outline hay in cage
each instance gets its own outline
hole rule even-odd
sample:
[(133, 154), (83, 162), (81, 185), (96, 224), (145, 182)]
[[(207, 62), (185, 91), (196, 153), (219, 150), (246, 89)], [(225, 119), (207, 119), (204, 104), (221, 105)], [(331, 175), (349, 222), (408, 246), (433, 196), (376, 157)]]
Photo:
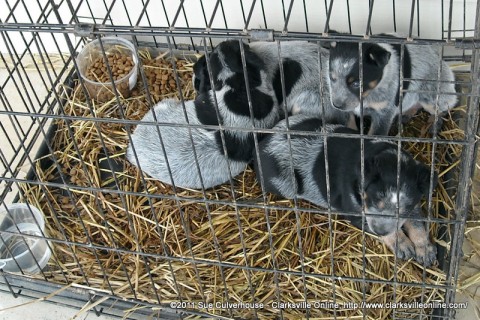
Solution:
[[(124, 156), (132, 126), (120, 122), (92, 121), (88, 118), (140, 120), (150, 107), (143, 83), (139, 82), (130, 98), (121, 100), (123, 108), (119, 109), (116, 99), (89, 108), (81, 87), (77, 83), (60, 112), (78, 118), (56, 120), (52, 146), (54, 153), (37, 160), (35, 168), (41, 182), (55, 182), (59, 185), (23, 184), (24, 200), (41, 208), (46, 215), (46, 228), (50, 238), (62, 240), (52, 242), (54, 254), (45, 273), (52, 281), (60, 283), (77, 283), (127, 299), (136, 299), (152, 303), (177, 301), (200, 302), (263, 303), (263, 309), (238, 309), (212, 308), (195, 310), (219, 316), (268, 319), (282, 312), (284, 317), (294, 319), (304, 316), (306, 309), (281, 309), (271, 307), (274, 301), (298, 303), (304, 301), (327, 302), (333, 299), (340, 304), (352, 302), (422, 302), (441, 301), (445, 293), (445, 273), (437, 267), (424, 269), (414, 261), (395, 261), (392, 253), (372, 235), (365, 234), (343, 220), (331, 219), (325, 215), (296, 211), (293, 202), (267, 195), (266, 203), (281, 208), (265, 210), (261, 189), (251, 168), (235, 178), (233, 192), (230, 183), (204, 192), (177, 188), (176, 195), (172, 187), (147, 177), (145, 186), (139, 170), (126, 161)], [(454, 199), (442, 182), (457, 164), (461, 146), (453, 144), (438, 144), (433, 152), (440, 182), (432, 197), (432, 217), (449, 219), (453, 216)], [(167, 56), (152, 58), (147, 51), (141, 51), (141, 58), (153, 102), (178, 95), (172, 65)], [(193, 99), (194, 92), (191, 81), (193, 61), (177, 58), (176, 63), (184, 99)], [(351, 319), (362, 315), (362, 309), (313, 308), (309, 310), (310, 317)], [(419, 113), (405, 128), (405, 136), (428, 137), (427, 115)], [(432, 143), (412, 142), (401, 145), (420, 160), (429, 164), (432, 160)], [(449, 114), (439, 135), (440, 139), (461, 140), (464, 133)], [(389, 319), (394, 311), (384, 308), (367, 310), (367, 319)], [(437, 236), (439, 225), (431, 222), (431, 233)], [(313, 208), (312, 204), (299, 200), (298, 207)], [(113, 176), (108, 164), (118, 166), (119, 170)], [(235, 206), (242, 201), (253, 204), (245, 207)], [(445, 247), (449, 244), (440, 239), (436, 242)], [(430, 311), (408, 309), (409, 313)], [(165, 195), (165, 200), (148, 195)], [(105, 191), (92, 191), (86, 186)], [(217, 200), (207, 203), (201, 199)]]

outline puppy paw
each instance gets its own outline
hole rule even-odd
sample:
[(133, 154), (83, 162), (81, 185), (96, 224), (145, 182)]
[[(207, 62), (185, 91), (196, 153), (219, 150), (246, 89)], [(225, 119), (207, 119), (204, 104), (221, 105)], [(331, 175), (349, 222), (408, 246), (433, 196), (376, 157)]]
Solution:
[(405, 235), (403, 231), (399, 230), (399, 231), (386, 235), (382, 237), (383, 242), (393, 251), (398, 259), (407, 260), (416, 256), (415, 251), (415, 247), (412, 241)]
[(415, 248), (412, 242), (407, 238), (403, 239), (401, 237), (398, 241), (396, 249), (394, 251), (398, 259), (404, 260), (408, 260), (416, 256), (415, 249)]
[(437, 259), (437, 251), (436, 246), (429, 242), (424, 245), (418, 246), (418, 244), (415, 248), (415, 260), (419, 262), (421, 264), (427, 267), (432, 265)]
[(423, 222), (412, 220), (407, 220), (403, 226), (407, 232), (409, 239), (414, 243), (415, 249), (415, 260), (421, 264), (427, 267), (433, 264), (436, 260), (436, 255), (437, 251), (435, 246), (430, 242), (428, 233), (425, 227)]

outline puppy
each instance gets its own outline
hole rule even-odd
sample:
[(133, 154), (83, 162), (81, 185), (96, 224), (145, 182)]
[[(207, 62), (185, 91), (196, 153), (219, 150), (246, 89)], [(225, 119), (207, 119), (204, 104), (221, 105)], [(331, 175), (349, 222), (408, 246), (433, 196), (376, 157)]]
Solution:
[[(229, 180), (230, 174), (234, 176), (242, 172), (245, 168), (247, 161), (226, 160), (217, 131), (200, 128), (192, 128), (176, 126), (159, 126), (157, 131), (155, 124), (139, 124), (132, 135), (126, 154), (128, 160), (150, 176), (171, 185), (170, 171), (175, 186), (186, 188), (201, 189), (203, 179), (203, 188), (209, 188), (220, 184)], [(145, 115), (141, 122), (169, 122), (173, 124), (187, 124), (181, 102), (170, 99), (164, 99)], [(194, 101), (187, 101), (184, 106), (188, 118), (189, 124), (194, 125), (202, 124), (197, 115)]]
[[(422, 108), (434, 116), (436, 107), (439, 115), (454, 107), (457, 101), (455, 93), (454, 77), (453, 73), (440, 56), (437, 50), (430, 45), (412, 45), (405, 45), (402, 68), (404, 79), (411, 79), (404, 81), (403, 88), (402, 113), (412, 115)], [(394, 119), (399, 113), (400, 65), (401, 46), (396, 44), (376, 43), (363, 43), (362, 48), (363, 79), (362, 96), (364, 115), (371, 117), (372, 124), (368, 133), (372, 135), (387, 135), (392, 125)], [(356, 115), (360, 115), (360, 64), (359, 47), (357, 43), (349, 42), (331, 42), (330, 46), (329, 65), (329, 80), (331, 103), (335, 108), (345, 111), (353, 111)], [(392, 35), (382, 35), (386, 37), (395, 37)], [(438, 77), (439, 66), (442, 71)], [(437, 123), (438, 130), (442, 123)]]
[[(328, 173), (330, 189), (330, 205), (333, 210), (345, 213), (361, 213), (363, 202), (366, 215), (364, 227), (365, 231), (378, 235), (389, 248), (401, 259), (413, 258), (429, 267), (436, 259), (436, 249), (430, 242), (423, 223), (413, 218), (420, 217), (420, 201), (429, 191), (430, 172), (428, 167), (415, 160), (403, 150), (400, 154), (400, 181), (397, 189), (397, 145), (384, 142), (364, 141), (364, 192), (361, 187), (361, 141), (357, 138), (345, 138), (332, 136), (327, 138), (328, 150)], [(290, 199), (296, 197), (307, 200), (325, 208), (329, 206), (327, 195), (327, 177), (324, 148), (324, 137), (313, 135), (309, 136), (294, 134), (294, 130), (334, 133), (357, 133), (353, 130), (339, 125), (322, 125), (321, 120), (303, 115), (288, 117), (291, 132), (290, 146), (286, 134), (273, 134), (265, 137), (259, 145), (259, 159), (254, 159), (256, 174), (260, 178), (260, 167), (263, 175), (263, 188), (267, 191)], [(362, 228), (362, 217), (345, 215), (357, 228)], [(277, 129), (286, 129), (286, 123), (284, 119), (273, 128)], [(397, 205), (399, 212), (399, 218), (397, 223)]]
[[(170, 167), (174, 185), (181, 187), (199, 189), (203, 187), (209, 188), (225, 182), (242, 171), (251, 159), (254, 146), (254, 134), (246, 130), (242, 131), (228, 128), (271, 128), (279, 119), (279, 109), (271, 82), (267, 78), (263, 62), (245, 44), (245, 53), (248, 77), (251, 109), (249, 103), (238, 41), (228, 41), (217, 46), (210, 56), (211, 69), (214, 82), (214, 90), (207, 90), (198, 95), (195, 100), (184, 102), (189, 124), (198, 125), (223, 126), (228, 129), (223, 130), (212, 128), (190, 128), (172, 125), (159, 127), (163, 141), (164, 149), (161, 145), (156, 125), (140, 124), (132, 135), (132, 140), (127, 150), (127, 159), (153, 177), (168, 184), (172, 183), (168, 169)], [(152, 113), (155, 113), (157, 121), (175, 124), (186, 124), (182, 103), (171, 100), (163, 100), (141, 120), (148, 122), (155, 121)], [(194, 156), (193, 145), (195, 147), (196, 159)], [(198, 77), (194, 80), (198, 83)]]
[[(277, 42), (253, 42), (245, 46), (261, 60), (272, 86), (279, 105), (281, 117), (285, 116), (283, 104), (285, 95), (285, 103), (288, 114), (308, 114), (321, 118), (323, 113), (324, 118), (327, 123), (337, 123), (353, 125), (353, 117), (346, 113), (333, 107), (329, 100), (328, 71), (329, 51), (315, 44), (304, 41), (282, 41), (279, 49)], [(194, 86), (197, 92), (204, 92), (211, 88), (205, 56), (202, 56), (194, 66)], [(281, 71), (283, 73), (283, 88)], [(280, 67), (280, 56), (282, 62)]]

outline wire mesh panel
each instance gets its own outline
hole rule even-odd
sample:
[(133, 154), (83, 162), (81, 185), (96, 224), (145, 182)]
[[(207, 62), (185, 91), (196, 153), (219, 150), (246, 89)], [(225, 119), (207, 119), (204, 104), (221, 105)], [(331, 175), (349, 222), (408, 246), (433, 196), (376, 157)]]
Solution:
[[(263, 318), (404, 319), (453, 318), (458, 305), (453, 305), (474, 167), (480, 90), (478, 53), (479, 7), (474, 1), (225, 1), (2, 1), (0, 15), (1, 87), (0, 129), (2, 133), (0, 199), (4, 217), (12, 218), (11, 202), (24, 202), (44, 212), (44, 231), (36, 234), (1, 227), (2, 259), (15, 257), (7, 240), (17, 233), (33, 241), (47, 240), (52, 256), (46, 267), (34, 275), (11, 258), (22, 277), (90, 290), (98, 295), (131, 301), (166, 317)], [(8, 285), (14, 277), (5, 268), (3, 281)]]

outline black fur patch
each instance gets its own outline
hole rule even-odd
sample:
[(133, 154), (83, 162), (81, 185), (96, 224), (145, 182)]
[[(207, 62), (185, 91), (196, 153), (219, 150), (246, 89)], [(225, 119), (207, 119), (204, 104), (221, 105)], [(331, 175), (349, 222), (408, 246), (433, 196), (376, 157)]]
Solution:
[(194, 87), (195, 91), (200, 92), (201, 82), (198, 78), (199, 77), (195, 77), (194, 83)]
[[(253, 133), (248, 133), (246, 138), (242, 133), (238, 132), (236, 136), (232, 131), (224, 131), (224, 135), (228, 158), (232, 160), (239, 161), (251, 161), (254, 147)], [(216, 131), (215, 136), (217, 145), (220, 151), (223, 153), (223, 146), (220, 131)], [(239, 137), (238, 134), (242, 134), (242, 137)]]
[[(276, 161), (275, 157), (261, 155), (266, 152), (263, 150), (259, 150), (259, 158), (261, 159), (261, 163), (262, 173), (264, 178), (263, 185), (265, 192), (273, 193), (278, 195), (282, 194), (275, 186), (271, 181), (268, 177), (276, 177), (280, 176), (280, 168), (277, 161)], [(253, 156), (254, 162), (254, 169), (257, 174), (257, 179), (261, 184), (259, 165), (256, 155)], [(271, 139), (272, 135), (271, 134), (264, 138), (266, 140)]]
[[(284, 84), (285, 86), (285, 96), (288, 96), (290, 94), (293, 87), (301, 76), (302, 74), (302, 70), (301, 66), (297, 61), (286, 58), (283, 61)], [(283, 102), (283, 96), (281, 79), (280, 68), (278, 68), (274, 75), (273, 82), (273, 86), (277, 100), (280, 106)]]
[(216, 111), (214, 105), (210, 102), (208, 94), (201, 94), (196, 97), (194, 104), (197, 117), (200, 122), (205, 125), (217, 125), (219, 124)]
[[(225, 80), (226, 85), (230, 86), (232, 89), (237, 90), (241, 90), (246, 91), (246, 87), (245, 78), (243, 73), (238, 73)], [(261, 84), (260, 73), (258, 70), (250, 70), (250, 68), (247, 68), (249, 89), (251, 90), (257, 87)]]
[(253, 112), (255, 119), (261, 119), (265, 118), (268, 114), (270, 114), (274, 106), (273, 99), (272, 97), (264, 93), (254, 89), (252, 97)]
[[(346, 212), (354, 212), (357, 205), (352, 203), (350, 195), (357, 192), (355, 182), (355, 173), (347, 174), (347, 172), (351, 172), (356, 166), (358, 162), (360, 150), (360, 139), (356, 138), (351, 138), (331, 137), (327, 139), (329, 172), (330, 198), (332, 207), (341, 208)], [(328, 199), (327, 194), (325, 159), (325, 153), (323, 148), (315, 160), (312, 175), (324, 199)], [(356, 131), (345, 127), (340, 127), (333, 131), (337, 133), (356, 133)]]
[(294, 169), (294, 174), (296, 182), (297, 190), (296, 189), (297, 194), (303, 194), (304, 190), (304, 181), (302, 176), (299, 170), (298, 169)]
[[(368, 132), (371, 126), (372, 122), (372, 117), (364, 114), (363, 117), (363, 126), (364, 132)], [(355, 123), (357, 128), (361, 128), (360, 121), (361, 120), (359, 116), (355, 115)], [(359, 131), (360, 133), (360, 130)]]
[[(236, 73), (243, 72), (243, 66), (241, 57), (240, 46), (238, 40), (229, 40), (220, 43), (214, 50), (218, 52), (220, 51), (225, 58), (224, 64), (227, 65), (230, 70)], [(248, 45), (243, 46), (245, 51), (247, 51)]]
[[(402, 70), (404, 79), (406, 78), (411, 79), (412, 66), (411, 59), (409, 52), (406, 46), (405, 45), (403, 52), (404, 52)], [(400, 44), (393, 44), (392, 46), (396, 53), (397, 54), (399, 63), (400, 63), (401, 51), (402, 49)], [(410, 86), (410, 81), (404, 81), (403, 86), (403, 90), (408, 90), (409, 84)], [(395, 100), (395, 103), (398, 107), (399, 101), (400, 93), (398, 89)]]
[[(215, 49), (211, 56), (212, 58), (214, 57), (220, 61), (220, 54), (224, 60), (222, 62), (222, 66), (226, 66), (231, 71), (234, 73), (239, 73), (243, 74), (244, 70), (242, 60), (241, 50), (240, 45), (238, 40), (228, 40), (220, 43)], [(251, 51), (249, 45), (244, 43), (243, 46), (245, 60), (247, 68), (251, 68), (247, 71), (255, 71), (258, 73), (264, 68), (264, 64), (261, 58), (257, 55)], [(220, 67), (218, 70), (220, 71)], [(248, 76), (250, 77), (250, 73)]]
[[(317, 118), (310, 118), (297, 123), (290, 126), (290, 130), (293, 131), (297, 130), (300, 131), (320, 131), (322, 127), (322, 120)], [(307, 135), (291, 134), (290, 137), (292, 139), (315, 139), (318, 137), (315, 135), (309, 136)]]
[[(240, 92), (232, 90), (225, 93), (224, 98), (225, 103), (228, 108), (232, 113), (243, 116), (250, 117), (250, 111), (248, 103), (248, 97), (246, 91)], [(252, 107), (253, 115), (255, 119), (263, 119), (272, 111), (273, 107), (273, 101), (272, 97), (264, 93), (257, 90), (251, 90), (251, 95)]]
[(208, 69), (205, 56), (201, 56), (198, 60), (193, 66), (193, 70), (195, 75), (194, 87), (196, 91), (201, 93), (207, 91), (211, 89), (210, 79), (208, 73)]
[(322, 127), (322, 120), (318, 118), (310, 118), (292, 125), (290, 127), (291, 130), (312, 131), (320, 131)]

